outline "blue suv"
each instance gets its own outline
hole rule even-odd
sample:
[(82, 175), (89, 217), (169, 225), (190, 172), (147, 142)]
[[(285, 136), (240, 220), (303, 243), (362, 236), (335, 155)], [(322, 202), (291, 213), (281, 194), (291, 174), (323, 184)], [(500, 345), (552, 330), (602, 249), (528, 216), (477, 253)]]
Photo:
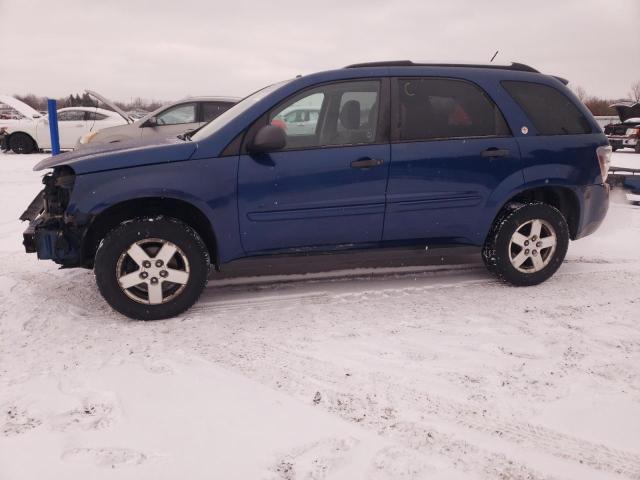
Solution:
[(196, 302), (206, 284), (211, 264), (217, 268), (240, 257), (288, 253), (303, 253), (398, 246), (466, 245), (480, 247), (487, 269), (513, 285), (535, 285), (549, 278), (562, 264), (569, 242), (594, 232), (606, 216), (609, 192), (605, 182), (612, 150), (598, 124), (560, 78), (544, 75), (527, 66), (424, 64), (398, 61), (360, 64), (288, 80), (257, 91), (197, 131), (152, 144), (132, 143), (91, 147), (42, 160), (35, 170), (54, 169), (43, 177), (45, 187), (20, 218), (31, 222), (23, 237), (26, 250), (66, 267), (93, 267), (100, 292), (115, 310), (135, 319), (160, 319), (180, 314)]

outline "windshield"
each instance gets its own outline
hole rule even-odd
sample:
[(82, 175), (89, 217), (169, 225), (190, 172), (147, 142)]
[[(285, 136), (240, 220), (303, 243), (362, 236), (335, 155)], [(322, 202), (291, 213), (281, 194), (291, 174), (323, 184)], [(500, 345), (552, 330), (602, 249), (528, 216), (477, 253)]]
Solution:
[(269, 86), (257, 91), (245, 98), (201, 128), (190, 137), (194, 141), (199, 141), (215, 133), (222, 127), (235, 118), (242, 114), (265, 97), (292, 80), (287, 80)]

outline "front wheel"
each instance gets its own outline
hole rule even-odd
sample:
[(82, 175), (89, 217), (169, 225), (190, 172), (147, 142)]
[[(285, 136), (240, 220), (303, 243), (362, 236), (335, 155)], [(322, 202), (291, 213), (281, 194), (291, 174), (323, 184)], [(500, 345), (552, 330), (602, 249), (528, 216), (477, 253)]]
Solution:
[(131, 318), (146, 320), (169, 318), (184, 312), (196, 302), (206, 285), (210, 266), (208, 250), (198, 233), (188, 225), (176, 219), (163, 217), (137, 219), (125, 222), (110, 232), (101, 243), (95, 257), (94, 270), (98, 287), (102, 295), (113, 309)]
[(24, 133), (18, 132), (13, 134), (12, 134), (9, 140), (9, 147), (14, 153), (19, 154), (28, 154), (32, 153), (36, 150), (36, 146), (34, 140), (28, 135)]
[(569, 241), (569, 231), (567, 223), (562, 213), (552, 206), (542, 203), (517, 205), (513, 210), (506, 211), (498, 217), (486, 241), (483, 253), (484, 261), (488, 268), (500, 278), (514, 285), (521, 286), (536, 285), (550, 278), (557, 270), (565, 259)]

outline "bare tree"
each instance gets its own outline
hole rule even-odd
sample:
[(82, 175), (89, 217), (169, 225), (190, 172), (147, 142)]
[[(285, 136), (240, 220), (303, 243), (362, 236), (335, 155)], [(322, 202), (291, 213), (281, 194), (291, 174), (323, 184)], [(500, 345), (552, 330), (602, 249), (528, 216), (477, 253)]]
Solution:
[(631, 89), (629, 93), (629, 95), (633, 101), (638, 102), (640, 102), (640, 80), (638, 81), (637, 81), (631, 85)]
[(572, 86), (572, 89), (574, 93), (579, 99), (580, 101), (584, 103), (587, 98), (587, 93), (585, 89), (581, 86), (577, 85), (576, 86)]

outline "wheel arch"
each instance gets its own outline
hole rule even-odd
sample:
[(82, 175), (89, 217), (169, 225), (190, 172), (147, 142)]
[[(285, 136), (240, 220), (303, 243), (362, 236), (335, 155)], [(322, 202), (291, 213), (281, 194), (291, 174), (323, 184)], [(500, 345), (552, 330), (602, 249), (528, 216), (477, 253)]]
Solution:
[(107, 233), (118, 225), (127, 220), (142, 217), (162, 215), (178, 219), (186, 223), (196, 230), (206, 245), (213, 263), (217, 264), (218, 246), (217, 239), (212, 224), (206, 215), (197, 207), (186, 201), (169, 197), (142, 197), (122, 201), (107, 208), (95, 216), (85, 234), (82, 244), (82, 261), (85, 266), (91, 266), (100, 243)]
[(581, 213), (581, 204), (578, 196), (573, 189), (565, 185), (546, 185), (530, 186), (512, 195), (500, 208), (494, 217), (494, 221), (506, 207), (514, 203), (524, 203), (541, 202), (552, 206), (560, 211), (566, 220), (569, 228), (570, 238), (574, 240), (577, 236), (580, 223)]

